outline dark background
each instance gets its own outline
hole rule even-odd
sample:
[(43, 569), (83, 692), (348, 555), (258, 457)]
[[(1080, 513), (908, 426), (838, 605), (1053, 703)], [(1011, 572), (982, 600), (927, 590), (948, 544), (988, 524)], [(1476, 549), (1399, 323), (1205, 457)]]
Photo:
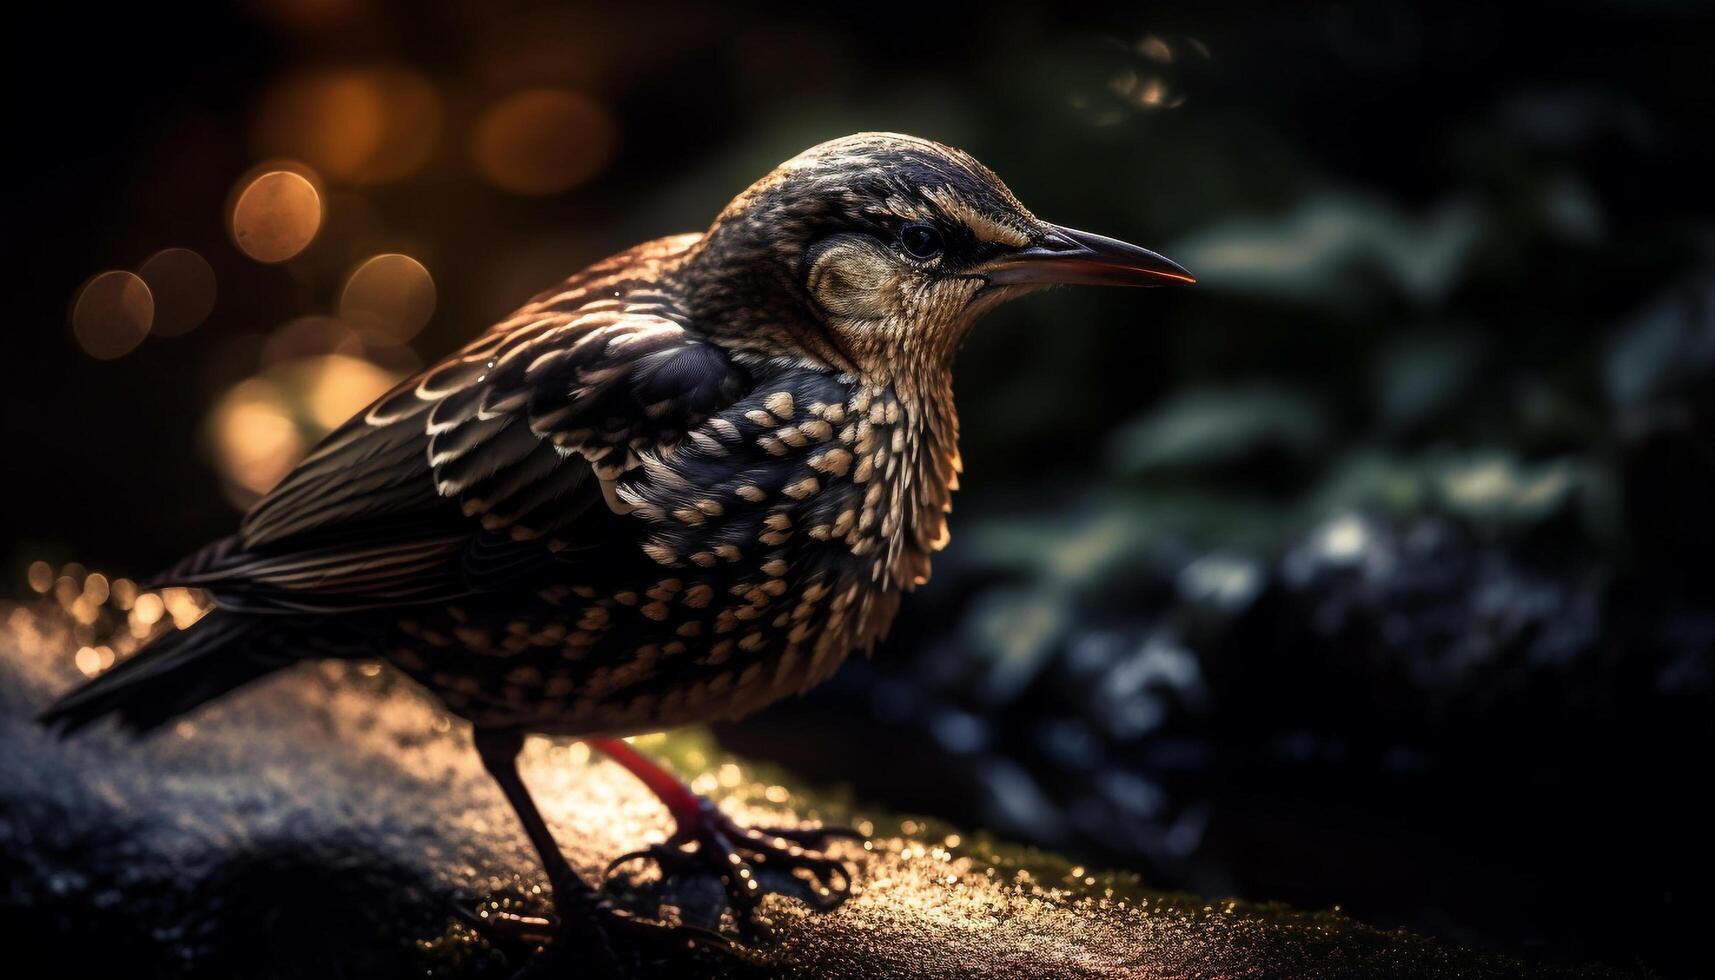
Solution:
[[(1062, 292), (1004, 309), (976, 331), (959, 365), (966, 473), (949, 550), (883, 650), (814, 694), (719, 733), (729, 745), (878, 801), (1037, 841), (1098, 864), (1137, 867), (1152, 884), (1320, 907), (1546, 961), (1597, 960), (1686, 977), (1707, 969), (1708, 764), (1715, 741), (1715, 602), (1707, 567), (1715, 532), (1715, 222), (1710, 210), (1713, 18), (1704, 3), (1401, 4), (882, 5), (828, 15), (787, 4), (740, 13), (690, 5), (412, 4), (272, 0), (196, 11), (60, 7), (46, 23), (8, 30), (6, 485), (4, 546), (20, 593), (31, 561), (78, 561), (113, 574), (143, 575), (231, 527), (248, 490), (222, 446), (225, 399), (256, 378), (301, 444), (319, 436), (316, 402), (438, 357), (556, 278), (637, 240), (700, 227), (742, 186), (806, 145), (862, 129), (903, 130), (965, 147), (997, 170), (1040, 216), (1158, 247), (1201, 276), (1196, 290)], [(280, 266), (252, 262), (229, 238), (229, 199), (261, 161), (287, 155), (315, 167), (331, 133), (366, 132), (346, 97), (377, 69), (430, 100), (377, 139), (384, 166), (320, 169), (327, 221), (307, 251)], [(80, 283), (171, 246), (195, 249), (214, 271), (219, 297), (206, 323), (107, 361), (87, 355), (67, 326)], [(536, 88), (575, 93), (597, 109), (556, 141), (522, 140), (514, 152), (590, 162), (593, 175), (553, 194), (507, 191), (474, 160), (470, 145), (498, 103)], [(332, 313), (350, 268), (381, 251), (411, 254), (433, 275), (438, 305), (407, 347), (364, 346), (337, 320), (282, 333), (294, 318)], [(357, 84), (270, 129), (271, 108), (305, 84)]]

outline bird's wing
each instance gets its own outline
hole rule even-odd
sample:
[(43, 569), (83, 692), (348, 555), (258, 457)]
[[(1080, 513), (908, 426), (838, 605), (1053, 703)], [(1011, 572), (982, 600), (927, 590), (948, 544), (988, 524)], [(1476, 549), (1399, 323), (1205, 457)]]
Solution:
[(500, 588), (552, 563), (558, 553), (603, 545), (619, 530), (605, 485), (635, 464), (639, 452), (667, 452), (700, 420), (742, 395), (748, 380), (720, 349), (689, 330), (669, 297), (649, 290), (647, 261), (621, 255), (544, 295), (461, 351), (395, 388), (329, 437), (246, 516), (238, 535), (188, 559), (164, 580), (209, 588), (227, 606), (257, 610), (334, 611), (435, 601)]

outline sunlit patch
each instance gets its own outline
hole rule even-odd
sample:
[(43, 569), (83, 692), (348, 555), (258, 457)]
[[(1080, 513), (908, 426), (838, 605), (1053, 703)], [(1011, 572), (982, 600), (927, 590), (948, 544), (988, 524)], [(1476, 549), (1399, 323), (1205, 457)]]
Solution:
[(139, 267), (138, 274), (151, 291), (155, 306), (152, 332), (161, 336), (177, 336), (188, 332), (203, 322), (213, 310), (218, 292), (213, 270), (205, 259), (195, 251), (184, 248), (167, 248), (155, 253)]
[(299, 254), (314, 238), (322, 223), (323, 211), (320, 192), (308, 177), (292, 170), (274, 169), (262, 173), (242, 185), (231, 208), (231, 229), (235, 243), (246, 254), (257, 261), (269, 263), (283, 262)]
[(276, 84), (265, 96), (253, 132), (253, 146), (261, 156), (284, 156), (302, 159), (331, 180), (370, 185), (397, 180), (419, 170), (432, 154), (441, 130), (442, 109), (433, 86), (420, 75), (399, 67), (320, 70), (294, 75)]
[(346, 282), (339, 301), (340, 318), (361, 336), (365, 342), (379, 346), (392, 346), (404, 343), (417, 334), (429, 320), (435, 308), (436, 292), (432, 277), (421, 263), (406, 255), (391, 253), (372, 257), (356, 268)]
[(539, 89), (516, 92), (493, 105), (481, 116), (472, 135), (471, 154), (480, 174), (493, 185), (517, 194), (540, 195), (562, 192), (584, 182), (601, 170), (611, 156), (615, 141), (614, 127), (603, 107), (584, 95), (563, 90)]
[(114, 270), (101, 273), (88, 280), (79, 291), (72, 306), (71, 323), (74, 337), (81, 348), (92, 357), (107, 360), (120, 357), (136, 348), (148, 334), (154, 317), (155, 305), (151, 291), (143, 279), (130, 272)]

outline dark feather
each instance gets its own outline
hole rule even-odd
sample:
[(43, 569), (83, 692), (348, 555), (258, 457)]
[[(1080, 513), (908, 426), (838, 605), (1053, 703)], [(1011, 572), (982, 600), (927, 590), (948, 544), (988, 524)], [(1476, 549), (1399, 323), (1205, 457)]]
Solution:
[(252, 650), (248, 641), (267, 627), (253, 619), (216, 612), (186, 629), (165, 635), (129, 659), (55, 702), (39, 717), (42, 724), (68, 734), (109, 714), (116, 714), (123, 726), (138, 732), (147, 731), (200, 704), (279, 667), (284, 661), (268, 656), (263, 650)]
[(512, 586), (620, 532), (591, 466), (617, 474), (640, 451), (665, 451), (708, 415), (744, 392), (746, 377), (723, 352), (684, 328), (660, 296), (633, 304), (606, 296), (531, 316), (511, 330), (493, 332), (397, 387), (338, 430), (247, 515), (240, 532), (175, 567), (160, 582), (207, 588), (223, 607), (253, 612), (339, 612), (445, 601)]

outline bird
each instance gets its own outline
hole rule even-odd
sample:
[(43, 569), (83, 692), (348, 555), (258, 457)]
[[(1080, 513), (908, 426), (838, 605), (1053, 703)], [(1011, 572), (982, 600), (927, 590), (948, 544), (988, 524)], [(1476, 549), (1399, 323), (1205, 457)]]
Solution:
[(836, 828), (745, 828), (626, 742), (629, 735), (739, 717), (822, 682), (854, 651), (871, 651), (949, 538), (948, 516), (961, 469), (952, 381), (954, 356), (978, 319), (1004, 302), (1053, 285), (1160, 286), (1195, 282), (1187, 269), (1146, 248), (1037, 219), (992, 171), (965, 151), (895, 133), (859, 133), (798, 153), (732, 199), (704, 231), (658, 238), (597, 262), (537, 296), (446, 358), (402, 382), (331, 433), (243, 517), (236, 532), (194, 553), (149, 584), (204, 589), (213, 609), (188, 628), (170, 632), (47, 708), (40, 720), (65, 734), (108, 716), (140, 734), (300, 660), (367, 658), (390, 663), (470, 723), (476, 751), (519, 818), (547, 873), (559, 930), (552, 945), (595, 942), (632, 920), (571, 869), (518, 773), (517, 760), (526, 732), (580, 739), (637, 775), (673, 815), (676, 831), (643, 853), (678, 873), (699, 860), (720, 874), (737, 912), (756, 908), (758, 866), (806, 869), (839, 892), (850, 880), (829, 852)]

